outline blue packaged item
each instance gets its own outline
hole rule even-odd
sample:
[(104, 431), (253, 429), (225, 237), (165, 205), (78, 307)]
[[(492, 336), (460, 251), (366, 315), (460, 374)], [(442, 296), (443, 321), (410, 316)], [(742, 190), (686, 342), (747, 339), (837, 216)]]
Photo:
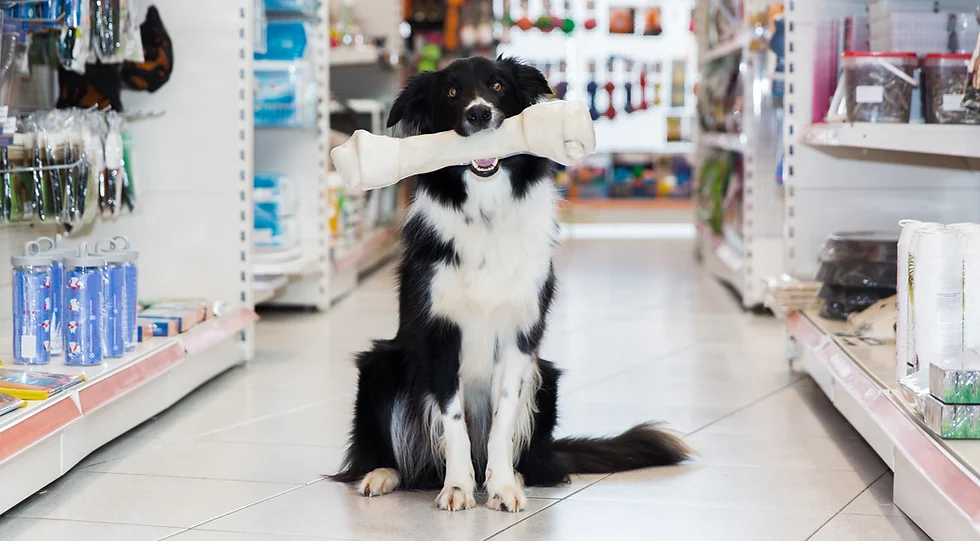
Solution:
[(254, 113), (256, 126), (296, 127), (310, 124), (310, 118), (305, 114), (306, 98), (304, 87), (297, 66), (284, 69), (256, 69), (254, 73), (255, 92), (254, 96)]
[(128, 237), (120, 236), (114, 238), (114, 248), (125, 255), (125, 262), (123, 263), (125, 288), (125, 300), (124, 343), (125, 349), (134, 349), (139, 341), (137, 320), (138, 316), (138, 264), (139, 252), (132, 249)]
[(65, 250), (60, 247), (60, 243), (48, 237), (40, 237), (36, 241), (42, 249), (42, 253), (51, 257), (51, 294), (52, 306), (51, 329), (51, 342), (50, 351), (52, 355), (60, 355), (62, 351), (62, 322), (64, 310), (65, 295), (64, 291), (65, 275), (63, 260)]
[[(126, 292), (125, 275), (126, 254), (119, 251), (104, 251), (100, 249), (98, 255), (104, 258), (105, 262), (104, 272), (104, 285), (105, 321), (103, 341), (103, 355), (108, 358), (119, 357), (123, 356), (125, 349), (125, 340), (126, 324), (128, 317), (128, 305)], [(108, 244), (114, 248), (114, 242), (110, 240)]]
[(65, 256), (64, 261), (66, 269), (66, 312), (64, 334), (65, 363), (69, 365), (93, 365), (101, 363), (103, 356), (103, 328), (106, 318), (104, 296), (104, 272), (105, 260), (101, 257), (87, 254), (87, 243), (81, 243), (77, 253)]
[(59, 9), (62, 4), (62, 0), (45, 0), (38, 3), (38, 18), (51, 20), (58, 19), (61, 13)]
[(309, 14), (315, 10), (315, 2), (312, 0), (265, 0), (264, 3), (266, 12), (287, 12)]
[(257, 60), (272, 60), (285, 61), (303, 59), (307, 44), (307, 26), (301, 21), (271, 21), (267, 24), (266, 33), (266, 49), (264, 53), (255, 52), (253, 57)]
[(52, 305), (51, 294), (51, 257), (41, 252), (38, 242), (30, 242), (25, 245), (22, 255), (10, 257), (13, 270), (12, 286), (13, 290), (13, 356), (16, 363), (37, 365), (49, 363), (50, 358)]

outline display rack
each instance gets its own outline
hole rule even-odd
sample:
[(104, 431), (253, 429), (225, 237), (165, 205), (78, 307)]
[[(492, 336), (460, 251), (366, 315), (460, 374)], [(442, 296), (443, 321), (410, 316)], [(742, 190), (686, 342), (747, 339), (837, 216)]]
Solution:
[[(174, 45), (175, 68), (167, 84), (154, 93), (125, 92), (122, 99), (130, 111), (165, 111), (160, 117), (129, 125), (133, 143), (133, 174), (137, 188), (136, 210), (113, 217), (99, 217), (90, 225), (72, 231), (68, 243), (87, 242), (91, 248), (99, 238), (127, 235), (139, 253), (139, 299), (200, 298), (225, 305), (224, 315), (173, 338), (156, 338), (142, 345), (132, 354), (84, 369), (64, 366), (62, 357), (53, 357), (50, 365), (37, 368), (45, 371), (88, 374), (89, 381), (47, 401), (32, 401), (26, 408), (0, 417), (0, 514), (68, 471), (86, 455), (164, 409), (218, 373), (253, 356), (254, 315), (251, 267), (253, 118), (251, 65), (253, 0), (231, 0), (201, 10), (200, 3), (189, 0), (161, 0), (156, 3)], [(0, 226), (0, 259), (8, 261), (28, 240), (63, 232), (54, 224)], [(11, 275), (0, 272), (0, 343), (8, 363), (11, 340)]]
[(197, 387), (241, 361), (239, 335), (249, 331), (257, 317), (251, 309), (239, 308), (176, 337), (155, 339), (141, 344), (134, 352), (118, 359), (108, 359), (98, 366), (80, 367), (51, 364), (40, 369), (47, 372), (85, 375), (85, 383), (43, 401), (30, 401), (26, 407), (0, 417), (0, 513), (4, 512), (66, 473), (90, 453), (172, 405)]
[[(315, 123), (309, 127), (257, 127), (255, 131), (255, 171), (280, 174), (290, 181), (290, 189), (295, 190), (298, 246), (288, 250), (253, 250), (253, 265), (250, 274), (260, 278), (257, 292), (263, 305), (305, 306), (323, 310), (330, 306), (330, 274), (327, 196), (327, 173), (330, 145), (330, 117), (328, 112), (331, 52), (329, 45), (329, 6), (327, 2), (318, 2), (316, 11), (309, 24), (313, 31), (304, 59), (293, 62), (275, 62), (285, 69), (297, 64), (303, 64), (312, 68), (317, 93)], [(369, 56), (373, 49), (365, 47), (365, 52), (349, 50), (347, 61)], [(251, 69), (270, 65), (269, 61), (251, 61)]]
[(866, 2), (859, 0), (827, 0), (819, 2), (787, 2), (786, 80), (785, 165), (785, 228), (783, 254), (786, 272), (799, 277), (812, 277), (818, 266), (817, 254), (826, 237), (833, 232), (871, 230), (898, 232), (898, 221), (908, 218), (949, 223), (980, 220), (980, 148), (977, 144), (980, 133), (974, 126), (895, 124), (814, 124), (814, 66), (823, 52), (817, 50), (827, 21), (866, 13)]
[[(708, 155), (719, 150), (739, 154), (742, 161), (741, 228), (726, 226), (722, 232), (698, 219), (698, 255), (708, 270), (736, 290), (745, 308), (761, 308), (764, 295), (764, 278), (782, 274), (783, 191), (777, 180), (779, 134), (772, 129), (782, 121), (782, 110), (774, 101), (772, 63), (767, 40), (755, 32), (743, 18), (740, 29), (730, 38), (712, 47), (709, 44), (707, 24), (697, 24), (700, 66), (734, 55), (740, 56), (741, 91), (744, 101), (741, 116), (742, 133), (699, 131), (697, 138), (697, 154), (700, 167), (695, 176), (698, 184)], [(748, 14), (766, 9), (766, 2), (746, 1), (742, 9)], [(699, 1), (696, 10), (696, 21), (708, 23), (707, 2)], [(695, 195), (700, 191), (696, 184)]]
[[(569, 3), (576, 29), (567, 35), (558, 30), (545, 33), (536, 29), (521, 31), (516, 27), (509, 30), (509, 41), (497, 46), (498, 54), (517, 57), (538, 66), (550, 62), (553, 73), (558, 73), (559, 61), (564, 60), (566, 64), (567, 99), (589, 102), (586, 86), (593, 78), (601, 86), (610, 81), (615, 85), (613, 100), (615, 104), (625, 104), (625, 83), (631, 81), (637, 93), (636, 74), (628, 74), (620, 63), (610, 72), (606, 69), (609, 57), (631, 60), (636, 64), (661, 65), (661, 73), (648, 73), (650, 80), (648, 90), (655, 84), (660, 85), (662, 104), (628, 114), (620, 110), (614, 119), (600, 118), (595, 122), (597, 154), (618, 153), (687, 154), (693, 149), (689, 142), (667, 140), (667, 118), (676, 117), (682, 120), (682, 133), (692, 133), (695, 112), (693, 90), (698, 71), (696, 43), (690, 29), (690, 18), (694, 0), (682, 0), (658, 2), (596, 2), (594, 13), (589, 13), (586, 0), (574, 0)], [(609, 33), (609, 7), (632, 8), (660, 7), (664, 33), (658, 36)], [(683, 107), (670, 107), (672, 65), (676, 60), (684, 63), (685, 93)], [(543, 2), (528, 2), (528, 17), (534, 21), (545, 12)], [(608, 107), (608, 93), (600, 88), (596, 99), (600, 112)], [(597, 27), (588, 31), (581, 25), (588, 17), (596, 17)], [(494, 3), (498, 18), (502, 16), (503, 3)], [(589, 71), (589, 62), (595, 62), (597, 73), (593, 76)], [(561, 7), (562, 2), (551, 2), (553, 10)], [(510, 2), (512, 11), (516, 9), (518, 2)]]
[(836, 332), (852, 330), (846, 323), (822, 320), (813, 312), (798, 312), (788, 316), (787, 323), (799, 364), (808, 372), (839, 411), (871, 446), (894, 473), (894, 503), (935, 541), (975, 539), (980, 535), (980, 440), (942, 440), (928, 432), (900, 398), (895, 368), (896, 354), (895, 344), (866, 345), (859, 341), (835, 336)]

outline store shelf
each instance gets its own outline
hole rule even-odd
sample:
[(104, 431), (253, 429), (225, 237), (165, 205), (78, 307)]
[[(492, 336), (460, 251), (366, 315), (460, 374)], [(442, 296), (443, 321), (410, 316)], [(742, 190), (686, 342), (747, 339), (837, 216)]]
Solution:
[(257, 276), (275, 276), (284, 275), (288, 276), (303, 275), (314, 269), (316, 265), (316, 260), (302, 253), (302, 251), (298, 248), (276, 252), (257, 252), (253, 254), (252, 275)]
[(797, 313), (788, 316), (787, 326), (798, 347), (801, 363), (836, 407), (894, 472), (894, 502), (935, 541), (977, 539), (980, 531), (980, 441), (942, 440), (931, 435), (897, 395), (896, 355), (894, 343), (870, 346), (858, 341), (837, 337), (834, 333), (850, 329), (846, 323), (822, 320), (813, 312)]
[(741, 134), (735, 134), (712, 132), (702, 132), (699, 137), (700, 143), (704, 145), (725, 150), (743, 153), (745, 150), (745, 136)]
[(337, 67), (375, 64), (379, 62), (380, 51), (377, 47), (369, 46), (357, 46), (353, 47), (335, 47), (330, 49), (329, 56), (329, 63), (331, 67)]
[(565, 209), (574, 211), (617, 210), (657, 211), (663, 210), (691, 211), (694, 203), (689, 199), (657, 198), (606, 198), (584, 199), (574, 198), (563, 202), (561, 206)]
[(0, 501), (1, 514), (67, 472), (90, 453), (170, 406), (197, 387), (246, 358), (239, 334), (253, 325), (258, 318), (251, 309), (241, 308), (199, 325), (178, 337), (152, 339), (121, 359), (106, 359), (100, 366), (72, 367), (56, 364), (38, 367), (42, 371), (86, 375), (86, 382), (45, 401), (31, 401), (27, 407), (0, 417)]
[(742, 33), (729, 40), (720, 44), (704, 53), (700, 60), (701, 66), (708, 63), (743, 50), (749, 42), (749, 34)]
[(308, 59), (286, 60), (273, 60), (264, 59), (253, 61), (253, 71), (277, 71), (297, 69), (307, 69), (312, 70), (313, 63)]
[(254, 304), (258, 305), (268, 301), (275, 297), (276, 293), (282, 288), (289, 284), (289, 277), (284, 275), (274, 275), (272, 276), (255, 276), (253, 279), (253, 298)]
[(799, 141), (810, 146), (843, 147), (973, 158), (980, 158), (980, 147), (977, 143), (980, 138), (980, 127), (960, 125), (862, 123), (829, 123), (811, 125), (800, 134)]
[(698, 223), (697, 227), (700, 244), (699, 248), (704, 260), (705, 267), (718, 278), (735, 289), (740, 295), (744, 295), (744, 284), (742, 272), (743, 268), (743, 256), (739, 253), (722, 238), (716, 235), (704, 224)]

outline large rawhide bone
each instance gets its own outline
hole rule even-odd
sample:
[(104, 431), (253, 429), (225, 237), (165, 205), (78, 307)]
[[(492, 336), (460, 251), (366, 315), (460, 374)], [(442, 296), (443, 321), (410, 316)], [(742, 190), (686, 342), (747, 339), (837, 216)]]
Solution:
[(572, 101), (551, 101), (530, 106), (520, 114), (505, 120), (500, 128), (464, 137), (451, 131), (403, 138), (395, 138), (376, 135), (358, 129), (347, 142), (331, 151), (331, 157), (337, 170), (350, 187), (365, 190), (375, 189), (394, 184), (404, 178), (480, 159), (501, 158), (518, 154), (531, 154), (550, 159), (565, 166), (579, 163), (595, 150), (595, 134), (588, 108), (584, 103)]

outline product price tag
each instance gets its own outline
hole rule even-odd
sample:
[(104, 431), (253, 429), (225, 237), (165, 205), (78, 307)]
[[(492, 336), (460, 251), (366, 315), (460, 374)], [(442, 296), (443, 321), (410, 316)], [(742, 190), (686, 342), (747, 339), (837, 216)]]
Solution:
[(943, 111), (948, 112), (962, 112), (966, 109), (962, 106), (963, 96), (960, 92), (955, 94), (943, 94), (942, 107)]
[(884, 100), (884, 87), (879, 85), (866, 85), (862, 86), (857, 86), (855, 94), (857, 103), (882, 103)]

